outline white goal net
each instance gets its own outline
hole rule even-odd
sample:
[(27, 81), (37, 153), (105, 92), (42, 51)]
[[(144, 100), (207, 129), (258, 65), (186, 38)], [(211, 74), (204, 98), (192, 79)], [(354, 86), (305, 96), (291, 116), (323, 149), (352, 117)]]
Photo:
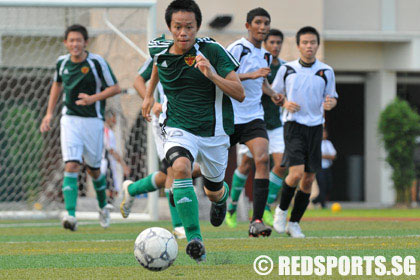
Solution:
[[(107, 100), (107, 107), (116, 113), (117, 123), (115, 130), (119, 151), (131, 170), (130, 178), (139, 179), (155, 168), (155, 158), (151, 153), (153, 142), (148, 148), (147, 126), (140, 112), (141, 100), (131, 89), (138, 68), (146, 59), (136, 47), (146, 52), (147, 41), (154, 35), (155, 5), (154, 1), (99, 1), (95, 0), (75, 1), (4, 1), (0, 0), (0, 218), (10, 216), (14, 218), (26, 211), (32, 215), (52, 217), (64, 209), (61, 191), (64, 166), (61, 155), (59, 123), (61, 104), (57, 104), (51, 131), (42, 135), (39, 131), (41, 119), (45, 114), (56, 61), (59, 56), (66, 53), (63, 43), (63, 34), (67, 26), (77, 23), (88, 27), (90, 40), (88, 50), (103, 56), (111, 66), (121, 87), (125, 93)], [(96, 202), (85, 202), (94, 197), (90, 181), (86, 179), (85, 171), (80, 173), (78, 211), (89, 211), (96, 206)], [(156, 195), (149, 195), (149, 199), (144, 198), (140, 211), (145, 219), (156, 219)], [(118, 166), (119, 172), (118, 181), (123, 181), (122, 169)]]

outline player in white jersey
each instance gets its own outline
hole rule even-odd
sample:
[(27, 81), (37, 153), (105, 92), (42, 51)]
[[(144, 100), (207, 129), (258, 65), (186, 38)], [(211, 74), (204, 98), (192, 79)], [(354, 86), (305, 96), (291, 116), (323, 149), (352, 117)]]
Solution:
[[(285, 169), (281, 164), (284, 150), (283, 129), (280, 115), (281, 111), (280, 107), (273, 102), (268, 95), (263, 94), (261, 100), (264, 110), (264, 120), (266, 124), (269, 141), (269, 153), (273, 160), (274, 165), (270, 171), (269, 182), (269, 192), (267, 200), (267, 204), (264, 211), (263, 222), (269, 226), (273, 226), (273, 216), (270, 209), (270, 205), (277, 199), (278, 192), (281, 187)], [(236, 209), (238, 200), (241, 192), (245, 185), (249, 172), (252, 168), (253, 160), (252, 155), (247, 146), (243, 144), (239, 146), (238, 152), (241, 158), (240, 164), (235, 171), (232, 180), (231, 201), (228, 206), (228, 212), (226, 218), (226, 222), (228, 226), (234, 228), (237, 224), (237, 216)], [(267, 77), (269, 84), (272, 83), (278, 70), (286, 61), (280, 59), (279, 56), (281, 49), (284, 36), (280, 30), (275, 29), (271, 29), (264, 41), (265, 48), (269, 51), (273, 58), (270, 67), (271, 71)]]
[[(285, 150), (282, 164), (289, 168), (289, 172), (283, 183), (280, 204), (275, 210), (274, 229), (280, 233), (285, 232), (296, 239), (305, 237), (301, 230), (299, 223), (307, 207), (315, 175), (321, 168), (321, 152), (322, 128), (324, 121), (324, 110), (330, 110), (336, 106), (338, 97), (335, 87), (335, 76), (332, 68), (316, 59), (316, 55), (320, 42), (320, 36), (315, 28), (307, 26), (300, 29), (296, 36), (297, 46), (300, 53), (300, 59), (285, 64), (281, 67), (276, 76), (272, 86), (275, 91), (286, 95), (284, 106), (283, 118), (284, 128)], [(294, 204), (289, 222), (286, 227), (287, 213), (291, 200), (295, 196)], [(295, 190), (300, 180), (300, 188), (295, 195)]]
[(271, 228), (267, 226), (262, 222), (262, 218), (267, 200), (269, 181), (269, 171), (268, 137), (264, 120), (264, 111), (261, 102), (261, 97), (263, 93), (269, 95), (277, 102), (281, 101), (280, 95), (276, 94), (270, 87), (266, 78), (270, 71), (269, 67), (272, 59), (270, 53), (262, 47), (262, 43), (269, 32), (271, 19), (269, 13), (262, 8), (257, 8), (248, 12), (246, 22), (246, 27), (248, 31), (248, 38), (243, 38), (231, 44), (228, 49), (236, 59), (240, 62), (240, 66), (237, 72), (245, 90), (245, 100), (241, 103), (232, 99), (234, 111), (235, 130), (231, 137), (231, 147), (237, 143), (246, 144), (250, 150), (254, 160), (256, 168), (253, 189), (253, 215), (249, 230), (249, 236), (253, 237), (264, 236), (269, 236), (271, 233)]
[(50, 124), (57, 101), (62, 90), (64, 91), (63, 112), (60, 125), (61, 148), (65, 165), (64, 179), (62, 187), (65, 205), (68, 215), (63, 217), (63, 227), (73, 231), (77, 229), (77, 221), (75, 215), (78, 192), (77, 181), (80, 165), (84, 162), (87, 167), (87, 172), (92, 176), (100, 210), (100, 222), (102, 227), (108, 227), (110, 222), (109, 211), (112, 205), (107, 205), (106, 190), (106, 178), (100, 172), (103, 147), (103, 134), (104, 130), (103, 117), (105, 105), (105, 100), (121, 91), (109, 65), (101, 56), (87, 52), (88, 34), (85, 27), (75, 24), (65, 30), (64, 43), (69, 53), (58, 58), (54, 81), (51, 88), (47, 111), (40, 128), (41, 132), (45, 132), (51, 129)]

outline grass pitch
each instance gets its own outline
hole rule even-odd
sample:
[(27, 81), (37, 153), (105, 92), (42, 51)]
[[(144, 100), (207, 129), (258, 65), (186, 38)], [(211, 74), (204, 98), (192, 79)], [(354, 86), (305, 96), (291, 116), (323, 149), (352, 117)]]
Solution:
[[(173, 266), (162, 272), (150, 272), (141, 267), (134, 258), (133, 251), (134, 240), (141, 231), (149, 227), (158, 226), (171, 229), (171, 222), (120, 222), (112, 224), (110, 228), (104, 230), (95, 222), (79, 222), (78, 232), (65, 231), (58, 220), (24, 221), (0, 221), (0, 279), (213, 279), (279, 279), (275, 265), (273, 272), (267, 276), (258, 276), (253, 269), (253, 261), (260, 255), (268, 255), (275, 261), (280, 256), (384, 256), (390, 260), (392, 256), (414, 256), (417, 261), (417, 275), (411, 277), (401, 276), (396, 279), (418, 279), (420, 272), (420, 209), (387, 209), (383, 210), (344, 210), (338, 213), (333, 213), (329, 210), (308, 210), (301, 225), (307, 239), (294, 239), (274, 233), (268, 238), (250, 239), (247, 234), (248, 223), (239, 223), (237, 228), (231, 229), (224, 225), (216, 229), (204, 220), (201, 225), (207, 252), (207, 262), (198, 265), (185, 254), (186, 240), (178, 240), (179, 250), (178, 257)], [(385, 276), (380, 279), (395, 279), (395, 277)], [(329, 279), (339, 279), (340, 275), (334, 275)], [(301, 279), (303, 276), (294, 278), (290, 276), (286, 279)], [(371, 276), (370, 279), (377, 279), (379, 276)], [(308, 279), (320, 277), (310, 275)], [(370, 277), (364, 276), (359, 279), (365, 279)]]

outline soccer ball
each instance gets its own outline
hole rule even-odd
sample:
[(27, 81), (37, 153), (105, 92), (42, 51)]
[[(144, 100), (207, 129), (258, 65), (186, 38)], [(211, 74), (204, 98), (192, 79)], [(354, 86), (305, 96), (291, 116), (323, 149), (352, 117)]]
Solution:
[(138, 262), (144, 267), (152, 271), (158, 271), (165, 270), (174, 263), (178, 253), (178, 245), (173, 235), (166, 229), (158, 227), (152, 227), (141, 232), (135, 240), (134, 249), (134, 255)]
[(335, 213), (340, 212), (342, 208), (341, 205), (342, 204), (335, 202), (337, 203), (333, 203), (331, 207), (332, 212)]

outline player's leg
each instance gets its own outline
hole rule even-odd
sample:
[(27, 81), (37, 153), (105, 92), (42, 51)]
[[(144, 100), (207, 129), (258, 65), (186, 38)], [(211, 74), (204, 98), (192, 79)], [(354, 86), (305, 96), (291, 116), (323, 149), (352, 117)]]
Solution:
[(78, 195), (78, 185), (77, 181), (80, 168), (80, 163), (75, 161), (67, 161), (65, 164), (65, 170), (62, 191), (64, 199), (65, 207), (68, 213), (68, 214), (64, 216), (62, 221), (63, 227), (72, 231), (77, 230), (77, 221), (75, 215), (76, 208)]
[(319, 193), (317, 197), (311, 201), (315, 204), (320, 203), (321, 207), (324, 208), (325, 206), (325, 194), (326, 196), (328, 182), (326, 181), (328, 180), (326, 170), (322, 169), (324, 170), (322, 170), (316, 174), (316, 178), (319, 189)]
[(260, 235), (265, 236), (269, 236), (271, 233), (271, 228), (263, 224), (262, 218), (267, 200), (268, 195), (269, 177), (269, 166), (268, 143), (268, 139), (263, 137), (257, 137), (250, 140), (245, 143), (248, 147), (253, 155), (255, 166), (255, 177), (253, 185), (253, 216), (251, 222), (249, 233), (251, 237), (257, 237)]
[(226, 222), (229, 227), (233, 228), (237, 226), (237, 212), (236, 214), (237, 205), (240, 195), (244, 187), (250, 170), (251, 170), (253, 162), (252, 156), (249, 151), (246, 145), (241, 145), (239, 151), (240, 154), (242, 154), (240, 165), (235, 169), (232, 180), (231, 197), (231, 201), (228, 206), (228, 212), (226, 216)]
[(182, 224), (182, 222), (179, 216), (174, 203), (172, 189), (171, 191), (173, 184), (173, 172), (171, 167), (167, 167), (167, 175), (165, 183), (165, 194), (167, 198), (170, 212), (173, 229), (173, 232), (174, 236), (178, 239), (185, 239), (186, 237), (185, 230)]

